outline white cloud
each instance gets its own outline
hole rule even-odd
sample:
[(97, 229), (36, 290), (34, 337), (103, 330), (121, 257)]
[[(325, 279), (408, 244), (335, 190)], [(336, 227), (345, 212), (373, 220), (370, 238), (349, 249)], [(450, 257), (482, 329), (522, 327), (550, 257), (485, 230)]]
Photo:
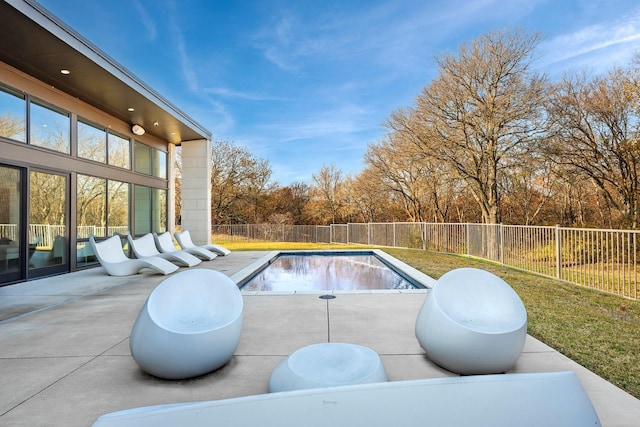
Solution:
[(242, 91), (238, 91), (230, 88), (224, 87), (213, 87), (211, 88), (205, 88), (204, 92), (223, 98), (230, 99), (239, 99), (253, 101), (286, 101), (286, 98), (282, 97), (277, 97)]
[(133, 0), (134, 7), (143, 25), (147, 32), (150, 41), (154, 41), (157, 36), (157, 31), (156, 26), (154, 21), (148, 12), (140, 2), (139, 0)]
[(561, 34), (552, 38), (541, 45), (543, 66), (548, 69), (561, 68), (565, 70), (572, 68), (590, 68), (597, 73), (605, 71), (614, 65), (621, 66), (626, 66), (634, 53), (638, 51), (640, 38), (640, 9), (636, 9), (634, 12), (620, 16), (618, 20), (596, 23), (576, 30), (570, 33)]

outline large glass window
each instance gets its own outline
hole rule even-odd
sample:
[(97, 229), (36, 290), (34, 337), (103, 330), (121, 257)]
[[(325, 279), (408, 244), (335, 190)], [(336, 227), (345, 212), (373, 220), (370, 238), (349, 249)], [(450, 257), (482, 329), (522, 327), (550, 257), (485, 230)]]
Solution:
[(4, 88), (0, 87), (0, 136), (22, 142), (26, 142), (26, 103), (24, 95), (14, 92)]
[(109, 235), (117, 234), (126, 235), (130, 232), (129, 219), (129, 200), (130, 184), (118, 181), (108, 180), (108, 213), (107, 217), (108, 231)]
[(135, 185), (135, 234), (138, 236), (152, 232), (151, 217), (152, 206), (151, 197), (151, 188), (145, 186)]
[(151, 147), (148, 146), (140, 142), (136, 141), (134, 142), (135, 162), (134, 160), (135, 165), (134, 169), (136, 172), (143, 173), (148, 175), (152, 175), (151, 151)]
[(167, 231), (166, 190), (136, 185), (135, 188), (135, 233), (137, 236), (152, 232), (161, 233)]
[(78, 239), (87, 239), (89, 236), (102, 237), (106, 236), (107, 183), (107, 179), (83, 175), (77, 175), (77, 235)]
[(166, 179), (167, 173), (167, 154), (164, 152), (151, 147), (135, 140), (135, 166), (134, 171)]
[(154, 203), (154, 208), (152, 211), (152, 222), (154, 226), (154, 232), (159, 233), (165, 232), (167, 229), (167, 209), (166, 190), (154, 188), (152, 194), (152, 199)]
[(156, 149), (152, 149), (152, 155), (153, 175), (161, 178), (166, 179), (167, 177), (167, 153)]
[(99, 239), (115, 234), (127, 235), (129, 231), (129, 184), (111, 180), (78, 174), (77, 179), (77, 237), (78, 243), (77, 248), (77, 257), (78, 265), (88, 264), (96, 262), (94, 255), (88, 244), (89, 237), (93, 236)]
[(63, 113), (52, 108), (36, 102), (30, 102), (30, 142), (31, 144), (69, 154), (70, 152), (70, 118), (68, 113)]
[(106, 144), (107, 135), (105, 130), (84, 122), (78, 121), (77, 126), (78, 134), (77, 138), (78, 148), (78, 155), (79, 157), (88, 159), (103, 163), (106, 163), (106, 157), (107, 151)]
[(130, 140), (110, 132), (108, 134), (108, 164), (111, 165), (127, 169), (131, 169), (130, 162)]

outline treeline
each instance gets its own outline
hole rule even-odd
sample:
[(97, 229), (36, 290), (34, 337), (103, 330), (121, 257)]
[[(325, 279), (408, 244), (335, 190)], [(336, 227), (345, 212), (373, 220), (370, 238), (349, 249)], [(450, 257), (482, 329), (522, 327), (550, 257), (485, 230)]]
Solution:
[(439, 75), (417, 95), (414, 103), (391, 113), (384, 124), (387, 132), (381, 140), (369, 145), (365, 155), (365, 168), (357, 176), (347, 175), (333, 165), (326, 165), (312, 175), (312, 184), (296, 183), (284, 187), (272, 182), (269, 162), (255, 157), (245, 149), (228, 142), (213, 142), (212, 193), (213, 223), (263, 223), (320, 224), (356, 222), (420, 221), (433, 222), (471, 222), (611, 228), (637, 228), (640, 154), (640, 113), (639, 56), (625, 69), (613, 67), (604, 75), (566, 74), (559, 82), (552, 82), (532, 68), (535, 51), (541, 39), (539, 34), (506, 29), (488, 33), (469, 43), (461, 45), (457, 53), (445, 53), (435, 59)]

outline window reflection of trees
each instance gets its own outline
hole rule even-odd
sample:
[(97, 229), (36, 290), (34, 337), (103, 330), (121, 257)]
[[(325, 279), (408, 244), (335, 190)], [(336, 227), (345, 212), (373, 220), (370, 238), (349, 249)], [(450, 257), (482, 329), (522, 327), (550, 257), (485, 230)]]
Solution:
[(23, 95), (17, 94), (0, 87), (0, 136), (22, 142), (26, 142), (26, 101)]
[(68, 114), (64, 114), (42, 105), (32, 102), (30, 105), (30, 144), (42, 147), (65, 153), (70, 153), (70, 118)]
[(0, 117), (0, 136), (19, 141), (24, 142), (25, 128), (25, 120), (10, 114), (6, 114)]
[(129, 209), (129, 185), (125, 183), (106, 179), (82, 175), (78, 175), (77, 182), (77, 234), (79, 239), (86, 239), (91, 235), (98, 237), (105, 237), (109, 234), (127, 234), (129, 229), (128, 225)]
[(109, 132), (107, 138), (108, 142), (108, 164), (113, 166), (122, 167), (120, 168), (130, 169), (130, 140)]
[(110, 234), (118, 233), (121, 234), (125, 234), (129, 233), (129, 199), (130, 185), (126, 183), (117, 181), (110, 180), (108, 183), (108, 213), (107, 220)]
[(167, 209), (166, 190), (155, 188), (157, 189), (153, 189), (153, 196), (155, 203), (155, 207), (156, 208), (152, 209), (154, 228), (153, 232), (161, 233), (167, 230)]
[(66, 216), (66, 177), (42, 172), (32, 171), (29, 177), (29, 226), (30, 240), (36, 241), (38, 245), (35, 252), (30, 256), (29, 265), (33, 267), (42, 267), (66, 262), (67, 247)]
[(77, 127), (78, 133), (77, 137), (78, 143), (78, 156), (84, 158), (103, 163), (106, 163), (106, 155), (107, 151), (106, 144), (106, 132), (103, 130), (86, 123), (79, 121)]
[(63, 176), (37, 172), (31, 172), (30, 177), (30, 223), (34, 224), (65, 225), (65, 204), (66, 180)]
[(106, 179), (82, 175), (77, 175), (77, 232), (78, 238), (85, 239), (92, 235), (95, 236), (106, 236), (106, 224), (107, 190)]

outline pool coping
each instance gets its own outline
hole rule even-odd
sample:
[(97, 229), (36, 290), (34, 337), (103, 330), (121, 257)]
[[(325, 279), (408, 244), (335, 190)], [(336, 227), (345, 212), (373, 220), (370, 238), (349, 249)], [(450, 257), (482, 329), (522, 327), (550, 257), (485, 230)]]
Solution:
[(400, 271), (402, 275), (408, 276), (412, 280), (425, 287), (424, 289), (394, 289), (372, 290), (323, 290), (311, 291), (307, 290), (303, 291), (242, 291), (243, 295), (268, 295), (272, 296), (281, 295), (306, 294), (314, 295), (317, 294), (369, 294), (426, 293), (435, 285), (436, 280), (381, 250), (377, 249), (336, 249), (332, 250), (293, 250), (271, 251), (234, 274), (229, 277), (240, 287), (242, 286), (257, 272), (271, 263), (282, 253), (298, 253), (302, 254), (317, 253), (371, 253), (378, 257), (394, 269)]

